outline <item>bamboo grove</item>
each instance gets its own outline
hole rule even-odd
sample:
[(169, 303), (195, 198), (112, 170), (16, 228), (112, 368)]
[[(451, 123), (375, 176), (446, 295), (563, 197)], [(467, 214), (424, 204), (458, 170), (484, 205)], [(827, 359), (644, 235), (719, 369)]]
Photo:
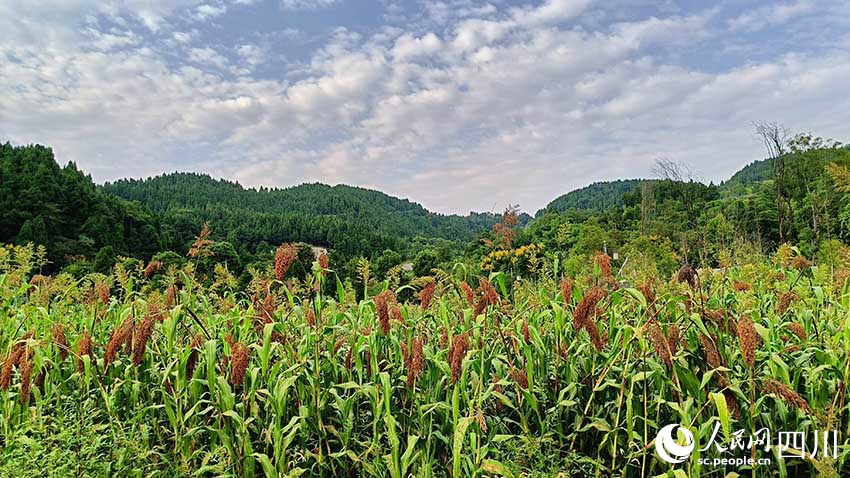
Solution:
[[(3, 461), (24, 470), (28, 451), (40, 449), (79, 458), (61, 476), (455, 476), (723, 476), (732, 472), (756, 476), (847, 476), (850, 424), (846, 390), (850, 375), (850, 296), (845, 269), (813, 264), (786, 245), (769, 261), (718, 269), (682, 268), (677, 274), (634, 284), (619, 282), (606, 254), (596, 254), (588, 275), (563, 277), (556, 264), (534, 281), (508, 280), (503, 273), (468, 278), (462, 267), (421, 278), (414, 287), (384, 280), (361, 301), (336, 276), (325, 255), (318, 257), (306, 282), (281, 281), (294, 256), (288, 245), (279, 248), (273, 271), (258, 271), (246, 290), (233, 290), (225, 279), (207, 287), (194, 279), (191, 264), (180, 270), (160, 271), (157, 264), (76, 280), (69, 276), (47, 277), (32, 273), (36, 259), (27, 247), (9, 246), (0, 254), (0, 358), (0, 441)], [(776, 450), (752, 452), (774, 458), (771, 466), (752, 469), (704, 469), (695, 459), (673, 467), (656, 457), (651, 441), (666, 422), (689, 426), (703, 443), (719, 420), (724, 429), (838, 430), (841, 442), (838, 459), (780, 460)], [(69, 438), (74, 446), (37, 442), (56, 424), (99, 436)], [(89, 452), (79, 441), (108, 443)]]

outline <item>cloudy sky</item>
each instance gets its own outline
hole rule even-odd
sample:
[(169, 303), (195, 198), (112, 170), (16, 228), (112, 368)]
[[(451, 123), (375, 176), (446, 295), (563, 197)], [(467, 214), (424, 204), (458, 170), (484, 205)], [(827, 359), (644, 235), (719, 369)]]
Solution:
[(383, 190), (441, 212), (498, 211), (510, 203), (532, 212), (562, 193), (598, 180), (650, 175), (655, 158), (662, 157), (689, 164), (704, 180), (720, 180), (763, 154), (750, 125), (755, 120), (776, 120), (795, 130), (850, 141), (850, 2), (839, 0), (742, 1), (538, 0), (0, 0), (0, 142), (50, 144), (61, 163), (73, 160), (98, 182), (179, 170), (201, 171), (253, 186), (287, 186), (303, 182), (346, 183)]

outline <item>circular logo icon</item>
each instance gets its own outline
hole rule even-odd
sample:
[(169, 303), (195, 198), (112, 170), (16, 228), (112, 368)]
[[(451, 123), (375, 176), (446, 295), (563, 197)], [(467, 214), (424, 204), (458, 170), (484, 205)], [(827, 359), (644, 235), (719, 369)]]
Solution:
[[(663, 460), (669, 463), (674, 464), (683, 462), (691, 453), (695, 445), (692, 433), (688, 430), (676, 424), (671, 424), (662, 428), (656, 438), (655, 443), (656, 452)], [(677, 431), (681, 433), (685, 440), (685, 445), (679, 445), (675, 435)]]

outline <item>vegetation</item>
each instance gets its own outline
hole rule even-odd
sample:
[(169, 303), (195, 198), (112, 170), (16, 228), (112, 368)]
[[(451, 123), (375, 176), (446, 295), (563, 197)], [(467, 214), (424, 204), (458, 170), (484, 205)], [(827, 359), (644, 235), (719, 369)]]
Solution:
[(12, 242), (22, 245), (32, 243), (46, 247), (48, 263), (61, 265), (72, 264), (87, 258), (92, 259), (102, 250), (102, 257), (113, 257), (118, 254), (148, 259), (161, 248), (158, 224), (155, 217), (139, 205), (123, 201), (98, 189), (72, 162), (61, 168), (54, 160), (52, 150), (41, 146), (14, 147), (8, 144), (0, 144), (0, 242)]
[[(503, 215), (437, 216), (412, 203), (355, 187), (311, 185), (279, 190), (256, 190), (190, 173), (96, 186), (72, 164), (60, 169), (47, 148), (1, 146), (0, 232), (0, 335), (0, 476), (12, 475), (151, 476), (677, 476), (847, 476), (850, 471), (850, 406), (846, 396), (850, 375), (850, 236), (850, 149), (810, 135), (790, 136), (776, 125), (762, 124), (769, 157), (719, 185), (698, 183), (678, 163), (659, 161), (657, 179), (593, 186), (530, 220), (511, 207)], [(727, 442), (735, 430), (839, 431), (839, 457), (781, 458), (777, 447), (755, 449), (752, 456), (772, 458), (771, 466), (706, 468), (694, 457), (674, 468), (659, 459), (651, 443), (662, 426), (672, 423), (687, 427), (705, 444), (718, 423)], [(596, 192), (625, 189), (616, 200), (595, 198)]]
[[(421, 280), (414, 299), (402, 302), (403, 288), (382, 280), (379, 293), (360, 301), (337, 279), (326, 256), (317, 257), (306, 280), (282, 282), (298, 251), (282, 245), (273, 269), (256, 272), (248, 288), (240, 291), (223, 267), (210, 287), (197, 280), (192, 261), (180, 269), (117, 267), (109, 276), (93, 274), (80, 281), (66, 274), (31, 277), (34, 252), (25, 246), (0, 248), (0, 312), (7, 318), (0, 329), (0, 346), (4, 352), (0, 382), (2, 415), (0, 475), (50, 469), (88, 476), (520, 476), (660, 475), (671, 469), (655, 455), (651, 443), (663, 423), (679, 423), (692, 429), (705, 444), (718, 421), (727, 437), (731, 430), (841, 430), (841, 458), (779, 459), (778, 448), (754, 453), (774, 459), (774, 465), (753, 470), (759, 476), (846, 475), (850, 414), (845, 385), (850, 379), (850, 288), (850, 251), (839, 246), (834, 263), (815, 265), (786, 245), (773, 256), (716, 270), (681, 269), (673, 278), (658, 277), (632, 287), (620, 287), (607, 255), (596, 254), (586, 275), (570, 279), (553, 267), (534, 281), (509, 281), (503, 272), (477, 278), (437, 270)], [(692, 459), (679, 468), (689, 477), (711, 471)], [(210, 244), (198, 236), (193, 251), (195, 258), (205, 255)], [(325, 282), (335, 283), (335, 294), (323, 294)]]
[(628, 180), (621, 180), (597, 182), (579, 189), (567, 193), (551, 201), (544, 210), (537, 212), (538, 217), (546, 211), (563, 212), (573, 209), (601, 212), (623, 204), (622, 199), (623, 195), (638, 188), (644, 180), (638, 179), (630, 179)]

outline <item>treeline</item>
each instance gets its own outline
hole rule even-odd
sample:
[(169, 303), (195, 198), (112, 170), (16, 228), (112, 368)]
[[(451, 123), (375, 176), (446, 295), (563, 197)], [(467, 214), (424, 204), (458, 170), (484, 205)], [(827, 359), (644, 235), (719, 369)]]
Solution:
[(23, 244), (31, 243), (46, 247), (47, 270), (53, 270), (76, 263), (86, 262), (93, 267), (95, 258), (99, 255), (104, 267), (111, 266), (112, 259), (119, 254), (147, 259), (161, 250), (160, 227), (156, 217), (140, 205), (124, 201), (97, 188), (89, 176), (78, 170), (73, 162), (61, 168), (56, 162), (51, 149), (38, 145), (17, 147), (0, 143), (0, 242)]
[(407, 263), (426, 273), (439, 263), (452, 260), (463, 251), (465, 245), (493, 227), (502, 216), (490, 213), (471, 213), (466, 216), (434, 214), (415, 203), (363, 188), (309, 184), (283, 189), (246, 189), (237, 183), (192, 173), (174, 173), (143, 180), (122, 180), (99, 187), (72, 163), (60, 168), (51, 149), (41, 146), (13, 146), (7, 143), (0, 146), (0, 242), (41, 245), (48, 251), (43, 273), (64, 269), (77, 275), (108, 271), (120, 256), (171, 263), (184, 256), (205, 224), (209, 223), (217, 259), (238, 275), (252, 264), (271, 262), (275, 248), (282, 243), (300, 243), (302, 251), (314, 247), (328, 249), (341, 274), (352, 275), (361, 256), (377, 264), (382, 271)]
[(503, 216), (487, 213), (453, 216), (434, 214), (415, 203), (357, 187), (306, 184), (286, 189), (252, 188), (194, 173), (173, 173), (142, 180), (122, 180), (98, 187), (72, 163), (60, 168), (50, 149), (40, 146), (0, 145), (0, 242), (40, 245), (47, 249), (46, 273), (63, 269), (76, 275), (108, 271), (121, 255), (181, 268), (200, 231), (209, 223), (209, 256), (192, 261), (200, 273), (212, 275), (218, 265), (245, 280), (250, 269), (267, 270), (280, 243), (296, 243), (303, 263), (300, 274), (306, 274), (316, 248), (328, 249), (333, 269), (341, 278), (382, 277), (389, 272), (407, 281), (461, 264), (467, 277), (502, 270), (515, 278), (534, 276), (540, 272), (578, 274), (594, 262), (587, 259), (599, 251), (608, 252), (625, 278), (666, 277), (684, 263), (708, 268), (733, 264), (744, 255), (768, 254), (784, 242), (796, 246), (803, 255), (820, 259), (842, 254), (850, 261), (850, 252), (843, 246), (850, 238), (850, 149), (808, 134), (777, 138), (766, 159), (749, 164), (723, 184), (705, 184), (690, 177), (686, 168), (670, 161), (659, 161), (656, 178), (595, 184), (556, 199), (534, 219), (511, 208)]
[(850, 166), (850, 150), (836, 142), (802, 134), (784, 139), (778, 156), (750, 164), (725, 183), (707, 185), (690, 178), (685, 167), (669, 161), (658, 162), (658, 179), (644, 180), (631, 184), (621, 181), (604, 188), (597, 184), (581, 192), (585, 201), (602, 192), (628, 186), (618, 204), (599, 212), (598, 207), (559, 209), (559, 203), (542, 211), (530, 226), (518, 230), (509, 250), (517, 251), (530, 245), (538, 245), (535, 260), (526, 260), (521, 254), (505, 255), (510, 261), (496, 261), (493, 247), (482, 245), (475, 253), (484, 266), (527, 274), (542, 266), (544, 257), (558, 260), (562, 269), (574, 274), (588, 264), (587, 257), (602, 249), (619, 257), (613, 264), (626, 274), (667, 277), (684, 262), (703, 267), (717, 267), (732, 264), (743, 255), (768, 254), (784, 243), (794, 245), (803, 255), (827, 260), (839, 253), (846, 261), (848, 252), (844, 245), (850, 238), (850, 201), (841, 176)]
[(301, 241), (334, 249), (346, 255), (368, 255), (388, 248), (397, 250), (407, 246), (406, 242), (417, 237), (468, 241), (481, 231), (490, 229), (500, 216), (488, 213), (471, 213), (467, 216), (443, 215), (431, 213), (418, 204), (371, 190), (342, 185), (306, 184), (284, 189), (247, 189), (234, 182), (214, 179), (207, 175), (191, 173), (173, 173), (142, 180), (122, 180), (104, 185), (104, 190), (127, 200), (136, 201), (163, 215), (164, 223), (175, 226), (176, 237), (167, 236), (167, 246), (171, 248), (186, 244), (204, 222), (211, 223), (246, 250), (253, 252), (264, 243), (278, 244), (282, 242)]

